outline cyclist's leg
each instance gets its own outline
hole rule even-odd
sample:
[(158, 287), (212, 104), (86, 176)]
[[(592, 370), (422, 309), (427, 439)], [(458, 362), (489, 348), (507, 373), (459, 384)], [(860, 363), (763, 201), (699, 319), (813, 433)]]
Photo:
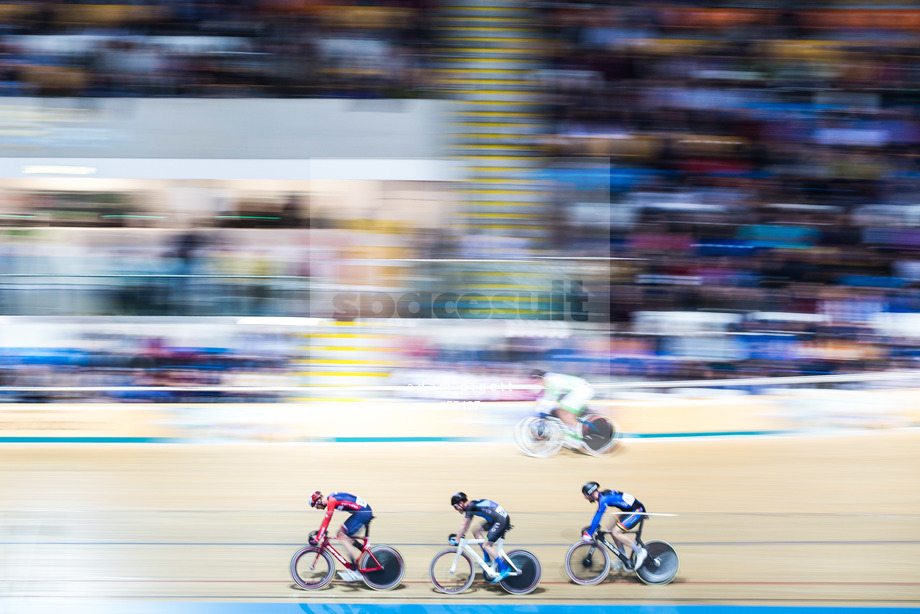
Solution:
[(594, 390), (590, 388), (582, 388), (571, 391), (561, 398), (559, 402), (560, 406), (574, 414), (577, 418), (582, 416), (587, 411), (587, 404), (596, 394)]
[[(628, 546), (630, 550), (638, 555), (639, 547), (637, 544), (634, 536), (628, 533), (639, 521), (642, 517), (641, 510), (640, 511), (623, 514), (616, 516), (611, 529), (611, 534), (614, 540), (619, 544)], [(621, 546), (621, 551), (624, 551)]]
[(361, 551), (355, 547), (352, 542), (352, 537), (369, 521), (372, 516), (372, 512), (368, 511), (360, 511), (351, 515), (340, 528), (336, 537), (343, 546), (352, 564), (356, 566)]
[(563, 421), (568, 428), (566, 433), (566, 437), (577, 444), (581, 446), (582, 438), (582, 426), (579, 421), (578, 412), (573, 410), (570, 406), (563, 405), (560, 400), (560, 407), (553, 412), (559, 419)]
[[(473, 536), (477, 539), (486, 539), (487, 531), (491, 526), (491, 524), (484, 522), (472, 530)], [(490, 548), (488, 543), (483, 543), (481, 546), (486, 563), (488, 563), (495, 559), (494, 553), (494, 549)]]
[(576, 428), (579, 425), (577, 413), (568, 408), (561, 406), (553, 410), (552, 414), (560, 419), (568, 426), (572, 428)]
[(486, 541), (481, 544), (481, 548), (491, 561), (495, 561), (497, 557), (497, 553), (494, 547), (494, 539), (492, 539), (495, 527), (502, 523), (491, 523), (485, 522), (475, 529), (473, 535), (478, 539), (485, 539)]
[(560, 411), (560, 417), (573, 431), (573, 436), (580, 441), (583, 439), (583, 426), (580, 421), (587, 408), (587, 402), (594, 397), (594, 393), (593, 389), (577, 389), (568, 393), (560, 399), (559, 404), (562, 411)]
[(510, 517), (506, 517), (501, 521), (492, 524), (486, 537), (487, 541), (485, 545), (489, 546), (493, 553), (493, 559), (497, 561), (496, 570), (499, 574), (493, 581), (493, 583), (498, 582), (509, 574), (512, 570), (505, 560), (499, 557), (494, 545), (496, 541), (504, 536), (510, 524)]

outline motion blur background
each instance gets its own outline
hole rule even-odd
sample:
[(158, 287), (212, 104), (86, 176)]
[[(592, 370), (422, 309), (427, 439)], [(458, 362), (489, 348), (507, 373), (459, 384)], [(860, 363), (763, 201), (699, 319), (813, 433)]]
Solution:
[(513, 389), (534, 366), (585, 376), (593, 382), (831, 374), (913, 367), (917, 360), (920, 250), (920, 11), (911, 0), (887, 0), (883, 6), (847, 0), (678, 1), (358, 0), (136, 1), (126, 2), (9, 2), (0, 7), (0, 400), (6, 402), (310, 401), (319, 398), (525, 399), (535, 393)]

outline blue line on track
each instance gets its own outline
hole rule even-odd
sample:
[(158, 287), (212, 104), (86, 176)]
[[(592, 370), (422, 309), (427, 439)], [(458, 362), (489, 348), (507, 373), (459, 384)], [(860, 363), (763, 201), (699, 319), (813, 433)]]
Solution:
[(65, 437), (0, 437), (0, 443), (130, 443), (134, 444), (141, 443), (168, 443), (175, 440), (165, 438), (145, 437), (88, 437), (69, 436)]

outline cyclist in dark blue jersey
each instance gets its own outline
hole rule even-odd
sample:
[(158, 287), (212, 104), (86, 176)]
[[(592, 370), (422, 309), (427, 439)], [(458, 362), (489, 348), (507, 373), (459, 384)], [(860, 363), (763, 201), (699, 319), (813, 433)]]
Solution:
[(495, 502), (487, 499), (474, 500), (470, 501), (465, 493), (459, 492), (451, 496), (451, 504), (456, 510), (464, 515), (458, 534), (458, 541), (463, 538), (472, 523), (474, 516), (482, 518), (485, 522), (473, 530), (473, 534), (476, 539), (486, 539), (482, 546), (486, 562), (498, 561), (492, 572), (495, 576), (491, 583), (498, 583), (513, 571), (504, 560), (499, 558), (493, 544), (504, 535), (510, 526), (510, 517), (505, 509)]
[(630, 494), (610, 489), (602, 490), (597, 482), (588, 482), (582, 486), (582, 493), (589, 502), (598, 503), (598, 508), (589, 527), (583, 532), (582, 539), (588, 542), (593, 541), (595, 533), (601, 524), (602, 517), (610, 506), (625, 513), (621, 514), (615, 514), (612, 519), (608, 530), (621, 551), (625, 555), (624, 545), (628, 546), (635, 555), (633, 569), (639, 569), (645, 561), (647, 553), (643, 547), (637, 544), (634, 538), (628, 535), (628, 531), (634, 527), (643, 516), (646, 511), (642, 503)]

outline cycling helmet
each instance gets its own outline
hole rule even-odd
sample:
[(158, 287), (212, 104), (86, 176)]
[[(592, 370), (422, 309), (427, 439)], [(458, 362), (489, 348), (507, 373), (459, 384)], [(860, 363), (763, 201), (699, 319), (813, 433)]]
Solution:
[(467, 495), (462, 492), (458, 492), (453, 495), (450, 500), (451, 506), (455, 506), (460, 503), (468, 501)]
[(544, 371), (539, 369), (535, 369), (531, 371), (530, 376), (531, 379), (538, 379), (543, 377), (546, 375), (546, 371)]
[(316, 506), (316, 505), (321, 499), (323, 495), (322, 495), (321, 491), (317, 490), (311, 494), (310, 499), (310, 504), (311, 508)]
[(599, 483), (591, 481), (593, 482), (588, 482), (584, 484), (581, 490), (584, 496), (587, 497), (591, 496), (595, 492), (599, 489)]

